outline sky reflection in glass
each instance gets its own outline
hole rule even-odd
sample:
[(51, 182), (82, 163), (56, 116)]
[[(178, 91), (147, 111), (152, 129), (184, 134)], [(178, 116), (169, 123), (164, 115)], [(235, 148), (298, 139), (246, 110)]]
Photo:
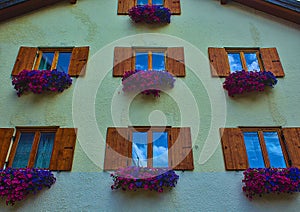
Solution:
[(159, 71), (161, 70), (165, 70), (165, 68), (164, 53), (162, 52), (153, 52), (152, 55), (152, 69), (155, 70)]
[(286, 165), (282, 150), (278, 136), (277, 132), (263, 132), (265, 142), (267, 149), (268, 155), (270, 162), (271, 167), (274, 168), (286, 168)]
[(17, 148), (13, 161), (12, 168), (23, 168), (27, 167), (32, 146), (35, 134), (36, 133), (30, 132), (23, 132), (25, 133), (21, 133), (18, 144)]
[(44, 52), (43, 51), (42, 56), (38, 69), (39, 70), (51, 70), (52, 63), (54, 56), (54, 52)]
[(239, 53), (228, 53), (228, 58), (231, 72), (240, 71), (243, 69), (242, 66), (242, 64), (241, 60), (240, 55)]
[(144, 5), (148, 4), (148, 0), (137, 0), (137, 5)]
[(148, 137), (148, 133), (146, 132), (133, 132), (132, 139), (132, 165), (135, 166), (143, 167), (147, 167), (147, 149)]
[(152, 0), (152, 4), (155, 5), (163, 5), (163, 0)]
[(41, 133), (37, 154), (34, 167), (37, 168), (49, 168), (50, 164), (50, 161), (54, 144), (55, 132), (45, 132)]
[(148, 53), (146, 52), (137, 52), (136, 55), (135, 69), (138, 70), (148, 70)]
[(56, 69), (59, 71), (66, 73), (68, 73), (68, 69), (71, 57), (71, 52), (60, 52), (59, 55)]
[(260, 71), (260, 69), (257, 57), (255, 52), (253, 53), (244, 53), (245, 58), (248, 71)]
[(153, 132), (153, 167), (168, 167), (168, 133), (166, 132)]
[(263, 168), (265, 167), (259, 140), (258, 133), (256, 132), (243, 132), (244, 138), (248, 160), (250, 168)]

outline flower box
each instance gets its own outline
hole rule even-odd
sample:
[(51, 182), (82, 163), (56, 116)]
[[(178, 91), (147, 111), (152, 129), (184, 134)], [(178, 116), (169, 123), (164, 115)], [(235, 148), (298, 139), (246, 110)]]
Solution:
[(122, 79), (123, 89), (124, 92), (134, 92), (141, 93), (147, 95), (151, 95), (151, 94), (155, 97), (159, 97), (160, 95), (161, 90), (164, 90), (173, 88), (174, 86), (175, 79), (174, 78), (169, 72), (165, 71), (143, 71), (135, 70), (133, 71), (129, 71), (125, 72)]
[(171, 15), (170, 9), (166, 8), (162, 6), (148, 5), (141, 5), (139, 6), (135, 6), (130, 9), (128, 13), (129, 13), (130, 18), (136, 23), (141, 22), (150, 23), (148, 24), (159, 23), (170, 23), (170, 19)]
[(227, 77), (226, 78), (224, 83), (223, 84), (223, 88), (228, 91), (228, 95), (232, 97), (237, 94), (242, 94), (246, 92), (259, 91), (264, 91), (265, 87), (269, 86), (273, 88), (276, 85), (277, 81), (276, 77), (274, 76), (272, 72), (268, 71), (257, 72), (255, 71), (247, 71), (243, 70), (241, 71), (237, 71), (232, 73)]
[(70, 87), (72, 83), (72, 81), (71, 77), (67, 74), (66, 73), (55, 70), (22, 70), (17, 76), (13, 76), (12, 80), (12, 84), (16, 90), (19, 97), (26, 92), (32, 92), (38, 94), (40, 94), (44, 92), (62, 92), (66, 89)]
[(114, 183), (111, 187), (112, 190), (117, 189), (122, 189), (123, 191), (130, 190), (136, 191), (137, 189), (141, 189), (159, 192), (163, 192), (165, 187), (170, 188), (175, 187), (179, 178), (179, 177), (174, 171), (167, 168), (153, 168), (141, 167), (129, 166), (131, 167), (121, 168), (115, 171), (111, 176), (113, 179)]
[(49, 188), (55, 183), (56, 179), (53, 175), (50, 170), (31, 168), (22, 168), (18, 169), (8, 168), (4, 170), (0, 170), (0, 195), (2, 198), (6, 198), (6, 204), (14, 205), (16, 201), (20, 201), (26, 198), (29, 193), (34, 193), (34, 194), (40, 190), (45, 187)]
[(256, 195), (262, 196), (262, 194), (271, 193), (289, 193), (300, 192), (300, 170), (297, 168), (291, 167), (293, 168), (281, 168), (283, 169), (275, 168), (250, 168), (244, 171), (243, 187), (242, 188), (248, 198), (251, 199)]

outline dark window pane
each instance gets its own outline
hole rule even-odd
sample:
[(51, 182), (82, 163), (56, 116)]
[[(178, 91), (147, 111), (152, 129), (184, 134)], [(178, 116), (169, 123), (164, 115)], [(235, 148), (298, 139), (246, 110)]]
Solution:
[(146, 52), (137, 52), (136, 55), (135, 69), (138, 70), (148, 70), (148, 53)]
[(267, 149), (268, 155), (270, 162), (271, 167), (278, 168), (286, 168), (286, 165), (282, 150), (278, 136), (277, 132), (263, 132), (265, 142)]
[(257, 53), (244, 53), (245, 58), (248, 71), (260, 71), (260, 69), (258, 61), (256, 54)]
[(61, 52), (59, 53), (58, 62), (56, 68), (59, 71), (63, 72), (68, 73), (68, 69), (71, 57), (72, 52)]
[(162, 52), (153, 52), (152, 55), (152, 69), (155, 70), (159, 70), (157, 71), (164, 70), (165, 70), (165, 60), (164, 53)]
[(43, 51), (42, 56), (39, 66), (38, 70), (51, 70), (51, 67), (54, 56), (54, 52), (44, 52)]
[(152, 4), (155, 5), (163, 5), (163, 0), (152, 0)]
[(241, 60), (240, 55), (239, 53), (228, 53), (228, 58), (230, 66), (230, 68), (231, 72), (240, 71), (243, 69)]
[(168, 167), (168, 133), (166, 132), (153, 132), (153, 167)]
[(30, 154), (32, 147), (32, 146), (34, 139), (35, 133), (31, 132), (23, 132), (25, 133), (21, 133), (17, 148), (15, 156), (13, 161), (12, 168), (23, 168), (27, 167)]
[(39, 144), (34, 167), (37, 168), (49, 168), (53, 147), (54, 142), (55, 134), (54, 132), (51, 132), (47, 133), (41, 133)]
[(135, 132), (133, 133), (132, 144), (132, 165), (135, 166), (143, 167), (147, 167), (147, 149), (148, 137), (148, 133), (146, 132)]
[(259, 140), (258, 133), (256, 132), (243, 132), (244, 138), (248, 160), (250, 168), (263, 168), (265, 167), (261, 149)]
[(137, 5), (144, 5), (148, 4), (148, 0), (137, 0)]

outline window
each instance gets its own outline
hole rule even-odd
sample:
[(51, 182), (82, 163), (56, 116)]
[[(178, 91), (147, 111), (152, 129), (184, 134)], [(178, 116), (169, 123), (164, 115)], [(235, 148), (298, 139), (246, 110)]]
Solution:
[(247, 71), (270, 71), (277, 77), (284, 77), (284, 73), (277, 50), (274, 48), (217, 48), (209, 47), (208, 52), (212, 76), (217, 77), (224, 77), (228, 76), (231, 72), (238, 71), (243, 69)]
[(147, 4), (152, 5), (161, 5), (165, 7), (170, 9), (172, 14), (175, 15), (180, 15), (181, 13), (180, 0), (118, 0), (118, 15), (127, 15), (129, 9), (137, 5), (143, 5)]
[[(17, 127), (15, 136), (13, 137), (14, 129), (10, 129), (0, 128), (0, 136), (1, 150), (0, 165), (2, 169), (5, 163), (8, 167), (17, 168), (23, 168), (27, 167), (34, 168), (45, 168), (53, 170), (57, 170), (66, 171), (71, 170), (76, 139), (76, 129), (72, 128), (46, 127)], [(12, 137), (14, 142), (11, 144)], [(11, 152), (9, 150), (11, 145)]]
[(180, 128), (164, 127), (130, 127), (128, 128), (108, 128), (107, 132), (104, 168), (106, 170), (113, 170), (122, 167), (130, 166), (151, 167), (170, 167), (175, 170), (194, 170), (193, 159), (192, 144), (191, 139), (190, 128), (184, 127)]
[(64, 72), (69, 74), (70, 76), (75, 77), (81, 76), (85, 74), (85, 67), (88, 59), (89, 47), (80, 47), (58, 48), (47, 48), (25, 47), (21, 46), (12, 72), (14, 76), (19, 74), (23, 69), (30, 70), (51, 70), (56, 69)]
[(300, 168), (300, 128), (295, 128), (265, 127), (261, 128), (255, 127), (241, 127), (239, 128), (224, 128), (220, 129), (223, 152), (226, 170), (243, 170), (249, 168), (284, 168), (292, 166)]
[(156, 48), (148, 48), (126, 47), (115, 47), (114, 52), (114, 58), (113, 77), (122, 77), (125, 71), (134, 70), (134, 69), (143, 70), (156, 70), (158, 71), (165, 70), (178, 77), (185, 77), (184, 51), (183, 47)]

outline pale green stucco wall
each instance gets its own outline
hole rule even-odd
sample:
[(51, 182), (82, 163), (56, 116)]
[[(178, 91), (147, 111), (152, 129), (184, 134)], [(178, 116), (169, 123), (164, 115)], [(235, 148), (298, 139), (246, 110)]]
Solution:
[[(249, 202), (241, 192), (242, 172), (225, 172), (222, 151), (219, 142), (218, 127), (255, 126), (299, 126), (300, 113), (298, 109), (300, 101), (299, 87), (300, 29), (298, 25), (285, 21), (234, 3), (222, 7), (218, 1), (194, 0), (182, 1), (182, 15), (172, 17), (171, 24), (164, 26), (137, 25), (132, 23), (127, 16), (116, 16), (117, 1), (78, 0), (77, 4), (62, 3), (4, 22), (0, 23), (0, 127), (57, 125), (63, 127), (79, 127), (72, 173), (56, 173), (57, 182), (52, 189), (18, 204), (14, 209), (26, 211), (56, 210), (77, 211), (126, 211), (131, 210), (206, 211), (263, 211), (269, 209), (276, 211), (297, 211), (300, 207), (300, 200), (298, 196), (269, 197)], [(128, 194), (110, 191), (111, 180), (108, 173), (102, 172), (106, 128), (111, 126), (148, 125), (165, 124), (173, 126), (188, 126), (192, 128), (195, 171), (180, 173), (179, 185), (173, 191), (160, 195), (149, 193)], [(71, 88), (58, 95), (24, 95), (18, 99), (11, 85), (10, 75), (20, 45), (29, 46), (90, 46), (90, 54), (86, 77), (75, 79)], [(140, 96), (123, 96), (120, 85), (121, 78), (112, 78), (113, 46), (184, 46), (187, 76), (176, 81), (175, 88), (167, 94), (162, 94), (161, 99), (151, 99)], [(230, 99), (222, 88), (223, 79), (211, 78), (207, 55), (207, 47), (277, 47), (286, 76), (279, 81), (275, 89), (266, 94), (255, 94), (245, 98)], [(2, 200), (0, 210), (9, 209)]]

